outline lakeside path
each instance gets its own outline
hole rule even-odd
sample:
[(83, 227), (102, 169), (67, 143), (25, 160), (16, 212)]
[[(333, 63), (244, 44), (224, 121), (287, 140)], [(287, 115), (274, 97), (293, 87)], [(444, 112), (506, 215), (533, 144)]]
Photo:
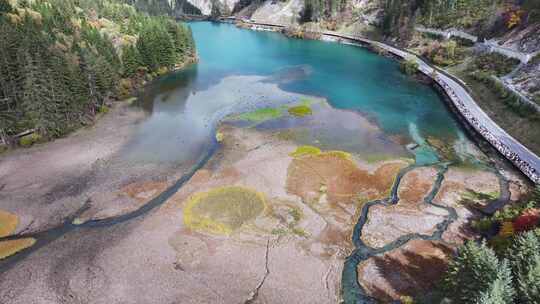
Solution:
[[(343, 38), (360, 41), (371, 44), (386, 50), (406, 60), (412, 60), (418, 63), (418, 67), (419, 71), (435, 80), (444, 90), (461, 115), (468, 121), (468, 123), (532, 181), (537, 184), (540, 183), (540, 158), (517, 140), (511, 136), (498, 125), (478, 106), (472, 97), (463, 86), (456, 80), (439, 70), (432, 67), (417, 56), (383, 43), (362, 38), (342, 36)], [(330, 33), (322, 33), (325, 35), (335, 35)]]
[[(477, 104), (464, 86), (463, 82), (433, 67), (414, 54), (397, 48), (384, 43), (357, 36), (347, 35), (331, 31), (315, 33), (322, 35), (321, 40), (331, 41), (362, 46), (366, 44), (375, 46), (385, 50), (396, 56), (408, 60), (412, 60), (418, 63), (418, 67), (419, 71), (431, 78), (439, 84), (448, 96), (459, 113), (475, 130), (535, 184), (540, 184), (540, 158), (517, 140), (510, 135), (492, 120)], [(243, 22), (247, 25), (257, 30), (278, 31), (287, 27), (283, 25), (265, 23), (247, 22)]]

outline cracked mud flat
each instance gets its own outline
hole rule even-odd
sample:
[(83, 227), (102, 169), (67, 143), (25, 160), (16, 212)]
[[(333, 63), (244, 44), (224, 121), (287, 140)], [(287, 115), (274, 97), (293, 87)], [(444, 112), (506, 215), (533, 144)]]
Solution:
[[(218, 127), (220, 148), (181, 188), (156, 209), (126, 221), (115, 222), (94, 228), (92, 224), (70, 227), (67, 233), (43, 234), (49, 241), (17, 262), (0, 265), (0, 303), (338, 303), (343, 296), (348, 257), (362, 249), (369, 253), (354, 268), (360, 293), (386, 301), (425, 292), (441, 273), (454, 244), (474, 236), (467, 229), (467, 220), (477, 215), (458, 202), (471, 190), (484, 193), (500, 192), (497, 176), (484, 168), (466, 169), (450, 165), (447, 170), (437, 165), (413, 167), (404, 148), (387, 137), (363, 117), (353, 112), (332, 109), (323, 100), (311, 105), (314, 114), (299, 118), (286, 114), (253, 125), (227, 120)], [(115, 198), (110, 205), (96, 205), (77, 216), (80, 223), (128, 214), (162, 193), (183, 172), (173, 171), (168, 179), (133, 179), (113, 191)], [(265, 208), (247, 216), (237, 212), (198, 212), (200, 225), (186, 225), (186, 208), (194, 197), (224, 187), (240, 187), (260, 194), (264, 198)], [(363, 210), (367, 211), (359, 241), (351, 238)], [(514, 199), (526, 186), (518, 178), (510, 176)], [(317, 145), (321, 152), (304, 155), (295, 154), (305, 145)], [(236, 223), (227, 229), (205, 229), (209, 223)], [(393, 189), (397, 200), (373, 205), (369, 202), (394, 196)], [(366, 161), (372, 153), (385, 154), (384, 160)], [(438, 206), (455, 209), (455, 218), (448, 222), (450, 210)], [(351, 132), (363, 135), (356, 137), (339, 136)], [(11, 224), (7, 231), (13, 230), (13, 217), (5, 216)], [(431, 267), (434, 271), (420, 272), (419, 268)], [(362, 140), (366, 140), (370, 147), (362, 147)], [(298, 101), (299, 95), (287, 96)], [(427, 196), (435, 205), (426, 203)], [(39, 222), (47, 223), (48, 215)]]

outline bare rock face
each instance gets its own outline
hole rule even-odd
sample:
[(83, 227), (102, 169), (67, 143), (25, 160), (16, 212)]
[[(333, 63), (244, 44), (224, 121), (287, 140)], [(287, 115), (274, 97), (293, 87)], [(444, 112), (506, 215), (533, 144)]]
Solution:
[(424, 294), (432, 289), (446, 269), (448, 257), (452, 255), (453, 251), (448, 247), (440, 242), (436, 242), (419, 240), (410, 241), (399, 249), (395, 249), (380, 256), (373, 257), (360, 264), (357, 269), (358, 273), (359, 283), (366, 291), (368, 295), (386, 302), (397, 300), (404, 296), (414, 296)]
[(272, 23), (286, 25), (291, 25), (298, 24), (298, 21), (300, 14), (304, 7), (304, 0), (291, 0), (286, 2), (278, 1), (266, 1), (259, 7), (256, 10), (251, 16), (251, 19), (257, 22), (264, 23)]
[(540, 50), (540, 40), (537, 38), (540, 37), (540, 24), (532, 24), (523, 29), (519, 27), (503, 36), (501, 39), (502, 45), (505, 47), (517, 50), (524, 53), (532, 53)]
[(436, 169), (431, 167), (415, 169), (406, 174), (403, 178), (398, 191), (399, 202), (395, 205), (389, 206), (377, 205), (370, 208), (367, 221), (363, 229), (363, 233), (362, 238), (368, 246), (377, 247), (381, 247), (407, 234), (418, 233), (426, 235), (431, 235), (436, 229), (437, 224), (443, 221), (448, 214), (445, 210), (425, 203), (424, 198), (428, 195), (432, 188), (437, 175)]

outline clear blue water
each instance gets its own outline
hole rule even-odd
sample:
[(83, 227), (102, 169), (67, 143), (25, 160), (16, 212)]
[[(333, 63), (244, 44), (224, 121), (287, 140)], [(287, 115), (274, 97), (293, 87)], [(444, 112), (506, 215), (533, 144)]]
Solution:
[[(197, 47), (199, 62), (191, 67), (165, 77), (155, 82), (142, 98), (152, 115), (141, 127), (137, 138), (128, 148), (128, 157), (145, 161), (163, 161), (186, 162), (206, 149), (215, 122), (225, 115), (238, 109), (241, 103), (244, 110), (251, 102), (277, 104), (294, 99), (294, 93), (323, 97), (335, 108), (357, 111), (379, 127), (387, 138), (398, 138), (405, 143), (416, 142), (422, 146), (415, 151), (417, 162), (430, 163), (438, 160), (423, 139), (432, 136), (448, 142), (463, 137), (457, 124), (437, 94), (432, 88), (402, 74), (396, 61), (373, 53), (363, 48), (322, 41), (290, 39), (278, 33), (253, 31), (236, 27), (230, 24), (203, 22), (192, 22), (191, 26)], [(270, 91), (260, 87), (256, 79), (267, 77), (262, 82), (278, 83), (280, 87)], [(374, 141), (365, 140), (366, 145)]]
[(280, 86), (285, 90), (326, 97), (333, 107), (357, 110), (374, 119), (383, 130), (390, 133), (408, 133), (410, 123), (416, 124), (423, 136), (431, 135), (439, 137), (451, 136), (455, 138), (458, 127), (434, 90), (402, 74), (396, 61), (382, 57), (367, 50), (358, 47), (322, 41), (291, 39), (278, 33), (253, 31), (237, 28), (233, 25), (202, 22), (191, 23), (200, 58), (198, 69), (198, 78), (214, 79), (225, 75), (242, 74), (270, 75), (286, 67), (304, 65), (309, 66), (312, 73), (307, 78)]

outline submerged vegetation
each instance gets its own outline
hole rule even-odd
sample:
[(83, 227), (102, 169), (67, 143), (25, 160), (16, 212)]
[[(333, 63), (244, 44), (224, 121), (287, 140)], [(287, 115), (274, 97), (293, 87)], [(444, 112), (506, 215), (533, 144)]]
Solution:
[(297, 106), (291, 107), (288, 109), (289, 114), (290, 114), (297, 117), (302, 117), (313, 114), (312, 113), (312, 109), (307, 105), (301, 105)]
[(141, 85), (147, 74), (163, 73), (194, 59), (195, 50), (190, 28), (167, 17), (153, 17), (137, 11), (134, 7), (119, 0), (93, 0), (89, 1), (65, 0), (10, 1), (0, 0), (0, 39), (2, 43), (0, 50), (0, 138), (4, 143), (13, 144), (15, 135), (28, 130), (34, 131), (45, 139), (61, 136), (73, 129), (92, 121), (97, 113), (106, 109), (107, 100), (127, 97), (134, 86)]
[(233, 118), (240, 120), (244, 120), (254, 122), (262, 122), (268, 120), (279, 118), (282, 114), (282, 110), (278, 108), (263, 108), (250, 112), (243, 113)]

